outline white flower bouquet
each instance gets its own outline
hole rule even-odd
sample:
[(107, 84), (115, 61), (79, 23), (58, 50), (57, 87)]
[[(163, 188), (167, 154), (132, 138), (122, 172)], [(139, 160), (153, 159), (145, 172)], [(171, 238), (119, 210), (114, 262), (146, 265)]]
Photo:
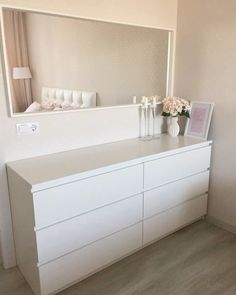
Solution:
[(162, 100), (163, 105), (163, 109), (162, 116), (166, 116), (166, 117), (170, 116), (174, 117), (181, 116), (185, 116), (189, 118), (190, 118), (190, 111), (191, 109), (190, 104), (187, 100), (177, 97), (167, 97)]

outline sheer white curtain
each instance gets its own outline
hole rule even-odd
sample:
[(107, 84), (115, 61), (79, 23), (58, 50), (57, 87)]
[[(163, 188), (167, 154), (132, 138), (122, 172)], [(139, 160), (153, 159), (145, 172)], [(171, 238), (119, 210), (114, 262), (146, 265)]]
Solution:
[(28, 106), (32, 103), (32, 97), (31, 84), (30, 80), (21, 79), (17, 80), (12, 79), (13, 71), (13, 67), (28, 67), (29, 63), (27, 43), (26, 29), (25, 22), (25, 16), (24, 12), (17, 11), (8, 9), (4, 9), (3, 16), (6, 46), (7, 50), (7, 56), (9, 67), (9, 73), (12, 92), (12, 98), (13, 112), (24, 112)]

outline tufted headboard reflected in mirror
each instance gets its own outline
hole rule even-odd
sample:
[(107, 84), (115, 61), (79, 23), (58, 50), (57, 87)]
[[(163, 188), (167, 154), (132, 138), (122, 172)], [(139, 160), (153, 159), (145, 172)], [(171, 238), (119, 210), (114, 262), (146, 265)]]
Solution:
[(170, 79), (172, 74), (171, 53), (172, 55), (173, 33), (167, 30), (106, 22), (16, 9), (1, 6), (1, 19), (3, 43), (3, 54), (5, 65), (10, 111), (11, 116), (26, 114), (43, 113), (76, 110), (99, 107), (126, 105), (132, 104), (133, 96), (137, 96), (137, 103), (144, 96), (156, 95), (163, 97), (171, 91)]

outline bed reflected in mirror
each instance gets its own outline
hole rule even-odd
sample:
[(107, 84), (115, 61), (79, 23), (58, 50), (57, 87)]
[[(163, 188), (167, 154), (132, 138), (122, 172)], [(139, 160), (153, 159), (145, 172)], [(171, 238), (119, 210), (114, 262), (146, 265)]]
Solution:
[(8, 8), (2, 8), (2, 28), (5, 66), (11, 115), (22, 113), (55, 112), (70, 110), (77, 110), (89, 108), (132, 104), (135, 95), (138, 103), (142, 96), (157, 95), (161, 97), (165, 96), (168, 89), (170, 32), (165, 30), (104, 22), (20, 10)]

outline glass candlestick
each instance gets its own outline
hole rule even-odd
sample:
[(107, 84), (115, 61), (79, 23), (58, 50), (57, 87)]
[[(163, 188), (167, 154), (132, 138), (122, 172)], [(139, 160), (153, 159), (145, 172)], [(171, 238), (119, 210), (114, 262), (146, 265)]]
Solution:
[(141, 116), (140, 133), (140, 139), (144, 141), (151, 140), (152, 138), (153, 137), (149, 135), (149, 108), (147, 103), (143, 103), (145, 104), (141, 106)]
[(156, 123), (155, 125), (156, 110), (156, 105), (154, 104), (152, 104), (151, 109), (152, 113), (152, 117), (153, 129), (153, 138), (155, 138), (156, 132), (156, 125), (155, 127)]
[(153, 136), (154, 140), (156, 138), (160, 138), (160, 135), (156, 133), (156, 127), (157, 111), (157, 105), (161, 103), (156, 103), (158, 102), (154, 101), (151, 106), (152, 117), (153, 123), (152, 121), (153, 125)]
[(146, 134), (146, 140), (152, 140), (152, 137), (150, 129), (150, 125), (151, 113), (150, 115), (151, 109), (151, 105), (149, 105), (151, 104), (147, 105), (146, 112), (146, 129), (147, 127)]

